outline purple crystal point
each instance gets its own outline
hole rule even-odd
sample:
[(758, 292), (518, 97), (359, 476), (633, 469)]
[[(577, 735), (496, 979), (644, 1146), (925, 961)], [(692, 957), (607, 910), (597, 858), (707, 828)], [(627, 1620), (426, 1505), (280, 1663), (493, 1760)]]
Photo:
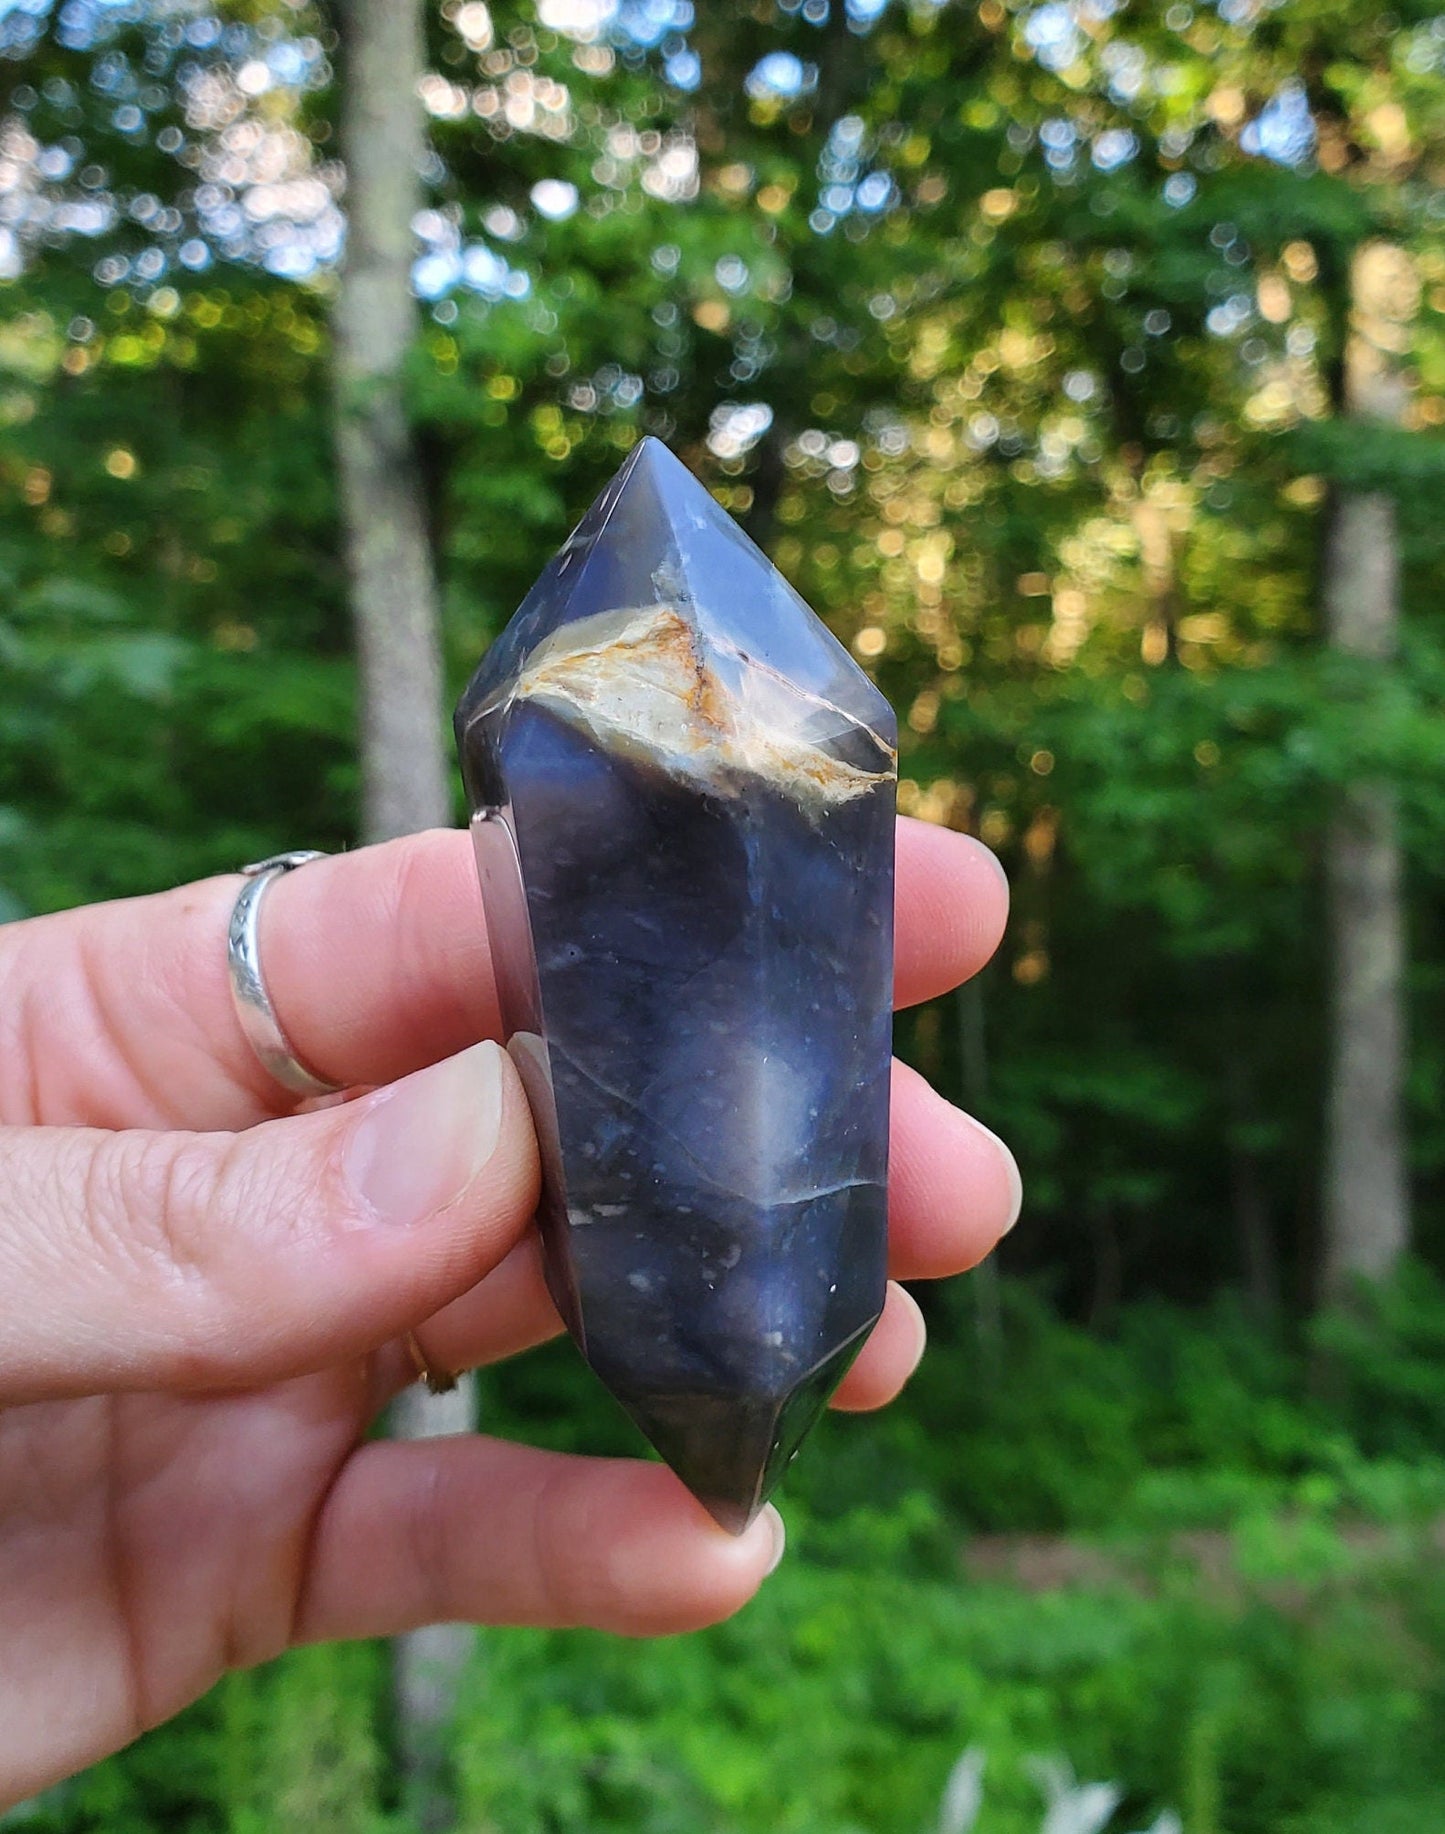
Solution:
[(879, 1314), (884, 1299), (896, 724), (886, 701), (772, 565), (660, 442), (638, 444), (492, 646), (460, 702), (456, 722), (506, 1030), (535, 1111), (545, 1164), (541, 1225), (550, 1289), (587, 1361), (668, 1463), (725, 1527), (740, 1533), (765, 1501)]

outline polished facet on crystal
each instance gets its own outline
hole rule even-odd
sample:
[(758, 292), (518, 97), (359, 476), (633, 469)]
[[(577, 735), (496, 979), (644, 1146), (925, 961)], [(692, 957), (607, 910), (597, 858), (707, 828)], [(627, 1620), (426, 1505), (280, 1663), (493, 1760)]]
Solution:
[(534, 1109), (545, 1164), (541, 1227), (551, 1292), (586, 1359), (663, 1457), (723, 1524), (738, 1532), (755, 1516), (878, 1316), (884, 1296), (896, 726), (886, 701), (777, 571), (666, 448), (649, 438), (636, 447), (490, 649), (457, 709), (457, 731), (505, 1027)]

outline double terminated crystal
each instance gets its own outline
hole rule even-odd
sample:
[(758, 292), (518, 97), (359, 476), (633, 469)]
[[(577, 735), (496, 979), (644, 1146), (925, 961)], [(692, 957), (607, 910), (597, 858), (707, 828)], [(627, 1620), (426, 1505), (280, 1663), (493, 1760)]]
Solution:
[(552, 1293), (585, 1358), (663, 1457), (725, 1527), (740, 1532), (760, 1508), (879, 1314), (884, 1295), (895, 725), (886, 702), (781, 576), (664, 446), (648, 438), (632, 452), (491, 649), (462, 699), (456, 720), (505, 1024), (535, 1112), (544, 1155), (543, 1243)]

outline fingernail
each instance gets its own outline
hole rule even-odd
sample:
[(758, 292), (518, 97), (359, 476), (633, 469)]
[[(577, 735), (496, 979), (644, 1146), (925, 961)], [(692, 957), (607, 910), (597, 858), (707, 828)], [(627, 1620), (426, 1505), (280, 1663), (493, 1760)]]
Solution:
[(922, 1360), (927, 1348), (927, 1325), (917, 1301), (903, 1288), (899, 1288), (909, 1302), (911, 1318), (914, 1326), (916, 1346), (910, 1374), (917, 1369)]
[(969, 1114), (966, 1119), (992, 1144), (1002, 1159), (1008, 1181), (1009, 1201), (1007, 1216), (1001, 1234), (1007, 1234), (1015, 1225), (1021, 1212), (1023, 1199), (1023, 1182), (1017, 1162), (1011, 1150), (1001, 1138)]
[(343, 1172), (363, 1213), (386, 1225), (406, 1228), (420, 1224), (460, 1197), (494, 1152), (499, 1139), (502, 1111), (502, 1055), (495, 1043), (483, 1042), (449, 1059), (415, 1073), (363, 1099), (342, 1153)]
[(981, 852), (997, 878), (1006, 897), (1011, 899), (1011, 886), (1006, 867), (996, 852), (980, 839), (977, 844)]
[(786, 1549), (786, 1528), (780, 1513), (774, 1505), (766, 1504), (761, 1516), (767, 1521), (772, 1535), (773, 1549), (769, 1564), (764, 1577), (770, 1576), (776, 1571), (782, 1560)]

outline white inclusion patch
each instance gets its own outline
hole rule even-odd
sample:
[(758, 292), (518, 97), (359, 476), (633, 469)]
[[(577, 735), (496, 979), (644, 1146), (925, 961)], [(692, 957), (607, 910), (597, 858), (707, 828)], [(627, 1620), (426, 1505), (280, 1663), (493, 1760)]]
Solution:
[(716, 1079), (710, 1079), (704, 1099), (696, 1089), (667, 1116), (667, 1124), (711, 1182), (751, 1204), (768, 1207), (805, 1202), (821, 1193), (805, 1170), (814, 1128), (807, 1115), (817, 1102), (816, 1076), (788, 1061), (773, 1045), (737, 1056)]
[[(562, 628), (536, 648), (512, 689), (512, 700), (530, 700), (586, 732), (605, 750), (649, 765), (675, 777), (726, 793), (742, 780), (760, 780), (789, 796), (812, 815), (854, 799), (894, 777), (895, 753), (870, 727), (731, 647), (704, 639), (675, 607), (667, 604), (602, 613)], [(824, 749), (829, 740), (864, 737), (878, 765), (871, 770), (846, 762)]]

